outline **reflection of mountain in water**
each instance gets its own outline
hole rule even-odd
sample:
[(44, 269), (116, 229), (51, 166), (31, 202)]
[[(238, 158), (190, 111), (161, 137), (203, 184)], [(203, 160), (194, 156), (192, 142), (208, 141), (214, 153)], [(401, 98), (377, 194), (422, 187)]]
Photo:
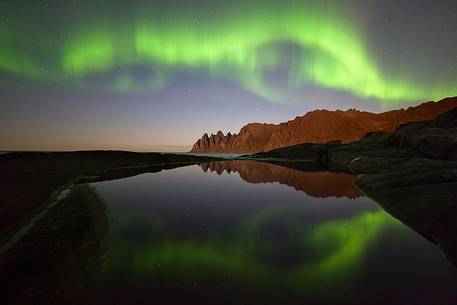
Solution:
[(262, 162), (243, 160), (234, 160), (232, 161), (219, 161), (200, 164), (200, 167), (206, 172), (209, 170), (220, 175), (224, 172), (230, 173), (237, 172), (243, 180), (249, 183), (267, 183), (278, 182), (290, 186), (311, 196), (320, 198), (333, 197), (345, 197), (353, 199), (363, 196), (362, 192), (353, 185), (354, 176), (342, 173), (320, 172), (304, 172), (280, 166)]

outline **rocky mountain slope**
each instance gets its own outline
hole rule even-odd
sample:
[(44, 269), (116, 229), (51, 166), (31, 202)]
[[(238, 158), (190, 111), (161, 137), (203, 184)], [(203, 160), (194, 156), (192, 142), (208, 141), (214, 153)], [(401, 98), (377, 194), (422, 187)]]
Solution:
[(378, 114), (350, 109), (346, 111), (336, 110), (337, 111), (319, 110), (312, 111), (294, 119), (277, 125), (273, 124), (251, 123), (241, 128), (238, 134), (230, 134), (224, 135), (221, 131), (210, 135), (205, 134), (194, 145), (191, 152), (219, 152), (248, 153), (266, 151), (277, 148), (303, 143), (323, 143), (334, 140), (340, 140), (344, 143), (350, 143), (360, 139), (369, 132), (376, 131), (392, 132), (399, 126), (406, 123), (433, 119), (439, 115), (457, 106), (457, 97), (444, 99), (438, 102), (427, 102), (414, 107), (390, 111)]

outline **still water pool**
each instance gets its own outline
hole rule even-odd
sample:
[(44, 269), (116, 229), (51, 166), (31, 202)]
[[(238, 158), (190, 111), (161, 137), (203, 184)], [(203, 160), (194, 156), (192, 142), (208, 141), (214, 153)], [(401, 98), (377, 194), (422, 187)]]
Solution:
[(279, 166), (251, 161), (222, 161), (185, 167), (116, 180), (92, 183), (108, 208), (112, 231), (107, 252), (92, 288), (95, 303), (103, 304), (454, 304), (457, 299), (457, 270), (445, 258), (440, 249), (389, 215), (374, 202), (362, 194), (352, 183), (353, 176), (324, 172), (303, 172)]

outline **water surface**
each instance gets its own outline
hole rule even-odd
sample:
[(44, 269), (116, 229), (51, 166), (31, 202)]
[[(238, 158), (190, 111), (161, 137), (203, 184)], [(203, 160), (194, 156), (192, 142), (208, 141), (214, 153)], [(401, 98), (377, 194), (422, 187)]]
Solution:
[(324, 172), (308, 173), (273, 165), (251, 161), (221, 161), (93, 184), (109, 208), (112, 231), (110, 246), (92, 289), (97, 304), (380, 304), (454, 304), (457, 299), (457, 272), (437, 247), (392, 217), (353, 186), (351, 175)]

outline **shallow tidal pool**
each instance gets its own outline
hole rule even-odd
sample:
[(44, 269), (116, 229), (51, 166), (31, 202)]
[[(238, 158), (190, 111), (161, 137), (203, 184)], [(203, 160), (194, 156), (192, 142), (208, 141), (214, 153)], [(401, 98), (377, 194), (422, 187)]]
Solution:
[(98, 304), (453, 304), (457, 298), (457, 270), (445, 257), (439, 248), (392, 217), (355, 187), (352, 176), (326, 172), (303, 172), (279, 166), (251, 161), (223, 161), (191, 166), (92, 184), (107, 206), (109, 215), (111, 235), (103, 262), (98, 269), (91, 288), (92, 301)]

